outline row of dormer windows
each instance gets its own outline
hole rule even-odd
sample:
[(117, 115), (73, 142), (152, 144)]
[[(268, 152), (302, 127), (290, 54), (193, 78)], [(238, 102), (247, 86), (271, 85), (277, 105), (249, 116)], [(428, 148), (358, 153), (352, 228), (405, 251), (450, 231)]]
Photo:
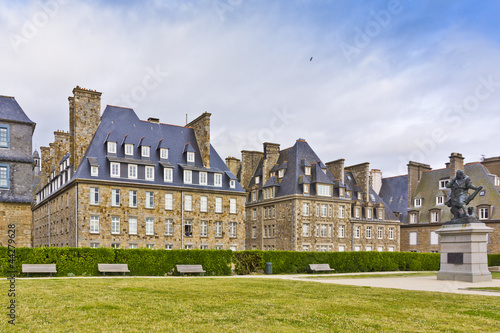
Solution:
[[(107, 143), (107, 153), (112, 154), (117, 154), (117, 142), (109, 141)], [(134, 144), (124, 144), (124, 156), (134, 156)], [(144, 145), (140, 147), (141, 149), (141, 157), (150, 157), (151, 153), (151, 147)], [(160, 159), (165, 159), (166, 161), (169, 157), (169, 152), (168, 148), (159, 148), (160, 155)], [(187, 152), (186, 158), (187, 162), (195, 162), (195, 152)]]

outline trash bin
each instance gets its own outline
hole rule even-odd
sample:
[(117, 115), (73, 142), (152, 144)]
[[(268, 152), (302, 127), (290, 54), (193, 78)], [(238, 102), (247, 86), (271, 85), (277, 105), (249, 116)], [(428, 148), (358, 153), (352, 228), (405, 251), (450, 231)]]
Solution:
[(266, 274), (272, 274), (272, 264), (271, 262), (267, 262), (266, 264), (266, 268), (265, 270)]

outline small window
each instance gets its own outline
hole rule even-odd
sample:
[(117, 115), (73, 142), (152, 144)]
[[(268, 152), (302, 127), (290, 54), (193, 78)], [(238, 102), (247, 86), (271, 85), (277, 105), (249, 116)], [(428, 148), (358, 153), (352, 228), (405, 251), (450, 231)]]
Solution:
[(439, 243), (439, 236), (435, 231), (431, 231), (430, 234), (430, 244), (433, 245), (438, 245)]
[(255, 178), (255, 184), (259, 184), (260, 182), (260, 178), (261, 177), (257, 176)]
[(368, 219), (372, 219), (372, 208), (368, 207), (366, 209), (366, 218)]
[(192, 211), (192, 195), (185, 195), (184, 198), (184, 207), (185, 211)]
[(192, 227), (191, 223), (193, 223), (189, 220), (187, 221), (185, 221), (184, 230), (184, 235), (187, 237), (192, 237)]
[(377, 235), (378, 239), (383, 239), (383, 227), (378, 227)]
[(417, 207), (421, 207), (422, 205), (422, 199), (415, 199), (414, 202), (414, 206)]
[(164, 148), (160, 148), (160, 158), (163, 159), (168, 159), (168, 149)]
[(305, 174), (306, 175), (310, 176), (311, 174), (311, 167), (309, 166), (305, 166), (304, 172)]
[(144, 157), (149, 157), (150, 155), (150, 146), (141, 146), (141, 156)]
[(309, 216), (309, 211), (310, 207), (309, 203), (303, 203), (302, 215), (305, 216)]
[(187, 162), (195, 162), (195, 153), (193, 152), (187, 152)]
[(305, 194), (309, 194), (310, 189), (309, 184), (303, 184), (303, 193)]
[(111, 205), (114, 206), (120, 206), (120, 190), (118, 189), (112, 189), (112, 200)]
[(201, 196), (200, 199), (200, 212), (207, 212), (208, 210), (208, 197), (206, 196)]
[(332, 187), (331, 185), (327, 185), (317, 184), (317, 195), (320, 196), (331, 196), (332, 194)]
[(439, 183), (439, 189), (446, 189), (446, 185), (448, 184), (449, 180), (450, 179), (445, 179), (447, 180), (440, 180)]
[(302, 236), (305, 237), (309, 237), (310, 233), (310, 227), (309, 223), (303, 223), (302, 228)]
[(207, 172), (199, 172), (199, 184), (202, 185), (207, 185)]
[(327, 215), (327, 204), (321, 204), (321, 217), (326, 217)]
[(165, 209), (168, 210), (172, 210), (173, 208), (173, 194), (171, 193), (166, 193), (165, 196)]
[(98, 175), (98, 166), (91, 166), (91, 176), (93, 177), (97, 177)]
[(120, 248), (120, 244), (118, 243), (112, 243), (111, 246), (113, 249), (119, 249)]
[(344, 238), (345, 236), (345, 225), (339, 225), (338, 236), (340, 238)]
[(120, 232), (120, 221), (119, 217), (111, 217), (111, 233), (114, 234), (119, 234)]
[(256, 226), (253, 226), (252, 229), (252, 237), (253, 239), (257, 238), (257, 230)]
[(443, 205), (444, 203), (444, 196), (437, 196), (436, 199), (436, 205)]
[(339, 207), (339, 218), (344, 218), (345, 216), (345, 206), (341, 205)]
[(280, 169), (278, 172), (278, 176), (279, 178), (283, 178), (284, 174), (284, 169)]
[(154, 175), (155, 167), (153, 166), (146, 166), (145, 169), (145, 179), (150, 181), (154, 181)]
[(137, 233), (137, 218), (133, 217), (129, 217), (129, 234), (132, 235), (136, 235)]
[(410, 219), (409, 223), (413, 224), (418, 222), (417, 215), (417, 213), (410, 213), (409, 215), (409, 219)]
[(128, 167), (128, 178), (133, 179), (137, 179), (137, 165), (131, 164), (129, 164)]
[(409, 245), (417, 245), (417, 232), (410, 232), (409, 235)]
[(372, 237), (372, 228), (371, 226), (367, 226), (366, 229), (366, 239), (371, 239)]
[(90, 233), (99, 233), (99, 216), (91, 215), (90, 218)]
[(233, 188), (233, 190), (236, 186), (236, 181), (233, 179), (231, 179), (230, 182), (230, 188)]
[(99, 203), (99, 188), (95, 187), (91, 187), (90, 190), (90, 204), (93, 205), (98, 205)]
[(392, 240), (393, 238), (394, 240), (394, 228), (389, 228), (389, 234), (388, 238)]
[(125, 144), (125, 155), (129, 156), (133, 156), (133, 144)]
[(116, 178), (120, 177), (120, 163), (111, 162), (110, 165), (110, 175), (112, 178)]
[(185, 184), (192, 184), (192, 171), (190, 170), (184, 170), (184, 176), (183, 180)]
[(154, 222), (153, 218), (146, 218), (146, 235), (154, 235)]
[(430, 222), (434, 223), (439, 222), (440, 222), (440, 211), (431, 211)]
[(237, 212), (237, 200), (234, 198), (230, 198), (230, 214), (236, 214)]
[(223, 209), (222, 204), (222, 198), (220, 197), (216, 197), (215, 200), (215, 213), (222, 213)]
[(222, 185), (222, 174), (218, 173), (215, 173), (214, 176), (214, 186), (221, 187)]
[(154, 244), (146, 244), (146, 248), (149, 249), (154, 249)]
[(234, 238), (238, 237), (237, 236), (237, 223), (235, 222), (229, 222), (229, 237)]
[(8, 148), (9, 146), (9, 126), (7, 125), (0, 125), (0, 147), (4, 148)]
[(174, 232), (174, 228), (173, 221), (172, 219), (166, 219), (165, 226), (165, 235), (170, 236), (172, 236)]
[(208, 235), (208, 222), (206, 221), (201, 221), (200, 226), (200, 237), (207, 237)]
[(116, 142), (112, 142), (108, 141), (107, 144), (107, 152), (110, 153), (116, 154), (116, 148), (117, 146)]
[(171, 244), (166, 244), (165, 247), (166, 250), (172, 250), (173, 249), (173, 245)]
[(146, 208), (152, 209), (153, 207), (154, 209), (154, 192), (151, 192), (147, 191), (146, 194)]
[(481, 220), (485, 220), (489, 219), (489, 207), (482, 207), (480, 208), (479, 209), (479, 219)]
[[(215, 237), (222, 237), (223, 231), (223, 226), (222, 222), (215, 222)], [(216, 246), (216, 249), (223, 249), (221, 248), (217, 248)]]
[(9, 188), (9, 165), (0, 165), (0, 188)]
[(135, 190), (130, 190), (129, 193), (129, 207), (137, 207), (137, 191)]
[(353, 237), (357, 238), (360, 238), (361, 236), (361, 228), (360, 226), (356, 226), (355, 229), (355, 236)]
[(164, 181), (167, 182), (173, 182), (173, 169), (171, 168), (164, 168)]

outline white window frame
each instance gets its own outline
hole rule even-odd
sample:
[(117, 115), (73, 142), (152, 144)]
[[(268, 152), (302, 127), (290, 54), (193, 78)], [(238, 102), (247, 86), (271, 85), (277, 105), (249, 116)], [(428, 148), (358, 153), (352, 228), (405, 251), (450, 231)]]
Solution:
[(414, 206), (417, 207), (421, 207), (422, 205), (422, 199), (420, 198), (418, 199), (414, 199)]
[(186, 157), (187, 162), (195, 162), (195, 153), (193, 152), (189, 152), (188, 150)]
[(308, 223), (303, 223), (302, 228), (302, 236), (305, 237), (309, 237), (310, 235), (310, 224)]
[(124, 149), (124, 154), (128, 156), (132, 156), (134, 155), (133, 150), (134, 145), (132, 144), (125, 144)]
[(93, 177), (97, 177), (99, 174), (98, 170), (99, 172), (99, 170), (98, 166), (91, 166), (91, 176)]
[(138, 175), (138, 166), (134, 164), (129, 164), (128, 167), (128, 178), (131, 179), (137, 179)]
[(208, 222), (206, 221), (201, 221), (200, 224), (200, 237), (208, 237)]
[(218, 187), (222, 187), (222, 174), (220, 173), (215, 173), (214, 176), (214, 186)]
[(310, 188), (309, 184), (303, 184), (303, 193), (305, 194), (309, 194), (310, 192)]
[(155, 177), (155, 166), (145, 166), (145, 180), (152, 181), (154, 181)]
[(169, 218), (168, 217), (165, 221), (165, 235), (170, 236), (172, 236), (174, 233), (174, 228), (173, 219)]
[(202, 185), (207, 185), (208, 182), (207, 181), (208, 177), (207, 172), (201, 172), (200, 170), (199, 175), (199, 184)]
[(283, 178), (284, 174), (284, 169), (279, 169), (278, 172), (278, 176), (279, 178)]
[(377, 232), (377, 238), (379, 239), (383, 239), (383, 236), (384, 232), (383, 227), (378, 227)]
[(120, 176), (120, 163), (115, 162), (111, 162), (110, 165), (110, 177), (115, 178), (119, 178)]
[(355, 233), (354, 238), (360, 238), (361, 236), (361, 226), (355, 226)]
[(165, 196), (165, 210), (173, 210), (173, 193), (166, 193)]
[(490, 207), (480, 207), (478, 210), (478, 216), (479, 220), (488, 220), (490, 215)]
[(410, 213), (409, 216), (409, 223), (412, 224), (416, 224), (418, 221), (418, 217), (417, 213)]
[(147, 235), (154, 235), (154, 219), (152, 218), (146, 218), (145, 227), (146, 232), (144, 233)]
[(141, 146), (141, 156), (144, 157), (150, 157), (150, 146)]
[(94, 234), (99, 233), (99, 216), (95, 215), (91, 215), (90, 218), (90, 233)]
[(186, 184), (192, 184), (192, 171), (190, 170), (184, 170), (183, 175), (183, 182)]
[(219, 221), (216, 221), (215, 224), (215, 237), (217, 237), (219, 238), (223, 236), (223, 222)]
[(331, 197), (332, 195), (332, 186), (330, 185), (321, 184), (317, 184), (317, 195), (320, 196)]
[(309, 166), (305, 166), (304, 170), (304, 174), (308, 176), (312, 175), (311, 174), (311, 167)]
[(107, 153), (116, 154), (117, 144), (116, 142), (108, 141), (107, 144)]
[(112, 189), (111, 202), (111, 206), (116, 206), (114, 207), (120, 206), (120, 189)]
[(447, 180), (440, 180), (439, 183), (439, 189), (446, 189), (446, 185), (449, 181), (449, 179), (445, 179)]
[(235, 187), (236, 189), (236, 181), (234, 179), (230, 179), (230, 188), (234, 189)]
[(444, 196), (437, 196), (436, 199), (436, 205), (444, 205)]
[(154, 208), (154, 192), (150, 191), (146, 191), (146, 197), (145, 204), (145, 208), (152, 209)]
[(345, 238), (345, 225), (339, 225), (338, 233), (338, 237), (341, 238)]
[(90, 187), (90, 204), (93, 205), (99, 205), (99, 199), (100, 201), (99, 192), (99, 188), (97, 187)]
[(417, 232), (409, 232), (409, 245), (417, 245), (418, 243), (418, 236)]
[(439, 245), (439, 236), (435, 231), (431, 231), (430, 234), (429, 244), (432, 245)]
[(187, 211), (192, 211), (193, 209), (193, 199), (192, 195), (185, 195), (184, 198), (184, 210)]
[(216, 197), (215, 200), (215, 213), (223, 213), (223, 201), (222, 197)]
[(394, 238), (394, 228), (390, 227), (392, 228), (389, 228), (389, 234), (388, 239), (393, 240)]
[(366, 239), (371, 239), (372, 237), (372, 228), (371, 226), (367, 226), (365, 231), (365, 235)]
[(303, 204), (302, 211), (302, 215), (305, 216), (309, 216), (310, 212), (310, 204), (305, 202)]
[(431, 211), (430, 214), (430, 222), (432, 223), (436, 223), (440, 222), (440, 211)]
[(117, 216), (112, 216), (111, 219), (111, 234), (120, 234), (120, 218)]
[(230, 203), (230, 214), (237, 214), (237, 202), (236, 198), (231, 198), (229, 199)]
[(208, 197), (206, 196), (200, 196), (200, 212), (208, 212)]
[(327, 225), (325, 224), (321, 224), (320, 227), (320, 237), (327, 237)]
[(173, 182), (173, 168), (164, 168), (164, 182), (168, 182), (169, 183)]
[(321, 204), (321, 217), (327, 217), (327, 213), (328, 207), (327, 209), (327, 204)]
[(135, 217), (129, 217), (128, 221), (129, 225), (129, 235), (137, 235), (137, 218)]
[(129, 207), (135, 208), (136, 206), (137, 208), (137, 190), (129, 190)]
[(160, 148), (160, 158), (163, 159), (168, 159), (168, 149), (166, 148)]
[(229, 237), (232, 238), (236, 238), (237, 236), (237, 222), (229, 222)]
[(3, 124), (1, 125), (0, 126), (0, 147), (3, 148), (9, 148), (10, 144), (9, 130), (10, 131), (9, 125)]

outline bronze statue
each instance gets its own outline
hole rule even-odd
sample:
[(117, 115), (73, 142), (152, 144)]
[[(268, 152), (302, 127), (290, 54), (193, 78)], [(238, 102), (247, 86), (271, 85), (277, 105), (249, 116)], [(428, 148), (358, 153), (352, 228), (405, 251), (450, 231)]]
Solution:
[[(458, 170), (455, 177), (451, 181), (447, 183), (446, 187), (451, 189), (450, 197), (445, 204), (449, 207), (453, 216), (452, 223), (456, 220), (465, 217), (470, 217), (474, 215), (472, 207), (470, 207), (468, 211), (467, 206), (475, 197), (483, 187), (481, 186), (476, 187), (472, 183), (469, 177), (464, 174), (463, 170)], [(469, 188), (476, 191), (469, 196), (468, 192)]]

